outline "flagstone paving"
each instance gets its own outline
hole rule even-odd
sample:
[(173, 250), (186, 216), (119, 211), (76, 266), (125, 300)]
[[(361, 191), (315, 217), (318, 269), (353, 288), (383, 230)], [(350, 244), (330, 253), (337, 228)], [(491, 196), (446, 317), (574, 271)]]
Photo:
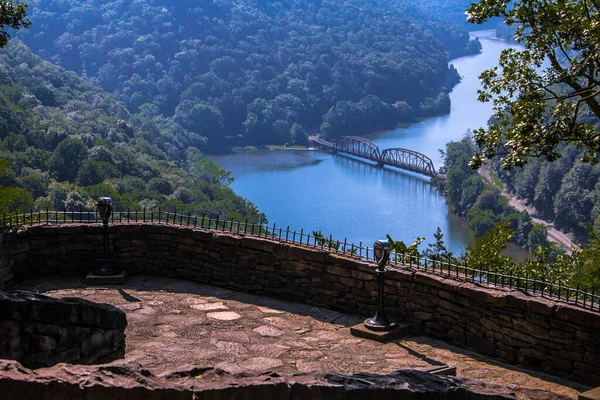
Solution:
[(317, 371), (333, 371), (345, 374), (368, 372), (384, 374), (401, 369), (424, 369), (443, 364), (456, 366), (458, 376), (490, 382), (549, 390), (575, 397), (584, 387), (536, 372), (525, 370), (434, 339), (421, 336), (409, 337), (389, 343), (379, 343), (351, 336), (349, 327), (365, 319), (307, 305), (287, 302), (179, 280), (159, 277), (138, 276), (130, 277), (125, 285), (110, 287), (87, 287), (74, 278), (26, 282), (18, 288), (39, 291), (54, 297), (81, 297), (93, 301), (113, 304), (126, 312), (128, 321), (125, 358), (140, 363), (156, 374), (183, 365), (213, 366), (232, 373), (275, 371), (282, 374)]

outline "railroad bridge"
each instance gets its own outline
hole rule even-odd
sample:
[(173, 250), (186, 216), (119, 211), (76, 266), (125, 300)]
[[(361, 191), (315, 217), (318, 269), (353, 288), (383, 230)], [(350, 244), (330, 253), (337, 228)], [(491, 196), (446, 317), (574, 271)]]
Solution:
[(401, 148), (392, 148), (381, 151), (376, 144), (369, 140), (364, 138), (353, 136), (345, 136), (338, 138), (336, 142), (330, 142), (316, 136), (309, 136), (309, 143), (314, 146), (335, 153), (341, 152), (375, 162), (381, 167), (387, 165), (432, 177), (437, 175), (433, 162), (430, 158), (423, 154), (412, 150)]

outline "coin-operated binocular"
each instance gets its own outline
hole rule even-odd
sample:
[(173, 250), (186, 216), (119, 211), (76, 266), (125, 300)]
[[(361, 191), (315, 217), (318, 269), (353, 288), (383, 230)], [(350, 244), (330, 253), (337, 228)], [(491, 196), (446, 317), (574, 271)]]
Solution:
[(99, 215), (103, 222), (103, 226), (108, 226), (108, 222), (112, 213), (113, 206), (113, 202), (112, 198), (108, 197), (100, 197), (97, 202), (97, 210)]
[(108, 225), (111, 214), (112, 216), (113, 204), (113, 200), (109, 197), (100, 197), (97, 202), (97, 210), (103, 224), (103, 238), (104, 242), (103, 253), (103, 258), (95, 260), (99, 263), (99, 268), (94, 271), (96, 275), (105, 276), (114, 275), (115, 271), (113, 267), (114, 262), (109, 255), (109, 238)]
[(376, 272), (378, 287), (378, 309), (374, 317), (369, 319), (365, 320), (364, 325), (369, 329), (375, 331), (389, 331), (395, 329), (397, 325), (395, 321), (390, 321), (386, 315), (384, 309), (384, 280), (385, 266), (389, 260), (391, 251), (389, 240), (377, 240), (374, 244), (374, 255), (378, 265)]
[(378, 264), (379, 270), (382, 271), (384, 270), (385, 266), (389, 260), (390, 254), (390, 244), (388, 240), (377, 240), (374, 244), (374, 252), (375, 258)]

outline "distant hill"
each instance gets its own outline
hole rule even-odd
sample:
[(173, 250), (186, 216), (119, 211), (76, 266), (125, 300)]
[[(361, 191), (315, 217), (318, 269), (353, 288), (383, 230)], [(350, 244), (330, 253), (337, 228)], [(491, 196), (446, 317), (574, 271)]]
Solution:
[(477, 2), (476, 0), (428, 0), (424, 1), (416, 0), (408, 0), (408, 1), (430, 13), (436, 18), (465, 28), (469, 30), (495, 29), (500, 19), (493, 18), (482, 25), (468, 24), (465, 12), (471, 4)]
[(112, 196), (119, 210), (161, 207), (165, 210), (245, 217), (255, 221), (265, 218), (252, 204), (235, 194), (229, 187), (230, 175), (200, 153), (206, 146), (206, 138), (186, 130), (173, 121), (145, 113), (131, 115), (123, 104), (107, 93), (76, 75), (42, 60), (16, 39), (0, 52), (0, 210), (11, 212), (17, 210), (41, 209), (94, 210), (97, 197)]
[(449, 99), (446, 94), (459, 79), (456, 70), (447, 67), (450, 57), (479, 52), (479, 42), (469, 41), (467, 30), (438, 19), (415, 5), (415, 1), (395, 0), (293, 0), (271, 1), (243, 0), (151, 0), (140, 2), (84, 0), (47, 0), (32, 2), (30, 9), (32, 27), (18, 35), (39, 55), (77, 73), (115, 95), (133, 114), (143, 109), (145, 114), (170, 118), (189, 131), (208, 138), (208, 147), (215, 148), (236, 136), (238, 142), (248, 144), (281, 143), (305, 143), (307, 133), (318, 131), (325, 121), (325, 133), (331, 136), (346, 134), (349, 126), (333, 121), (349, 112), (360, 117), (361, 124), (353, 127), (354, 134), (389, 128), (402, 121), (449, 112)]

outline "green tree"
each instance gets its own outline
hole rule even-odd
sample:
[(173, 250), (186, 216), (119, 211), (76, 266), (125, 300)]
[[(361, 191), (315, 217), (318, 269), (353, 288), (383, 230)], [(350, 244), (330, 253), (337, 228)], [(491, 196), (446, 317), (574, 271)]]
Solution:
[(508, 241), (512, 238), (514, 234), (508, 227), (508, 222), (504, 222), (498, 224), (486, 234), (476, 238), (474, 245), (467, 248), (467, 252), (465, 256), (467, 260), (469, 267), (476, 269), (486, 270), (501, 273), (505, 273), (511, 271), (515, 265), (510, 258), (502, 255), (506, 249)]
[(10, 0), (8, 1), (4, 1), (0, 8), (0, 47), (4, 47), (7, 43), (10, 36), (6, 30), (6, 26), (15, 29), (28, 28), (31, 24), (30, 20), (27, 17), (26, 9), (29, 5), (16, 1)]
[(600, 119), (600, 18), (598, 1), (575, 0), (555, 1), (537, 0), (527, 1), (483, 0), (471, 5), (467, 12), (469, 22), (481, 23), (493, 17), (501, 17), (507, 25), (518, 25), (514, 38), (524, 42), (525, 50), (507, 49), (502, 52), (498, 66), (483, 72), (480, 77), (483, 88), (479, 93), (479, 100), (486, 102), (493, 101), (497, 122), (488, 128), (482, 128), (475, 131), (476, 143), (485, 150), (473, 156), (471, 166), (477, 168), (483, 163), (483, 157), (503, 156), (502, 165), (506, 168), (525, 165), (529, 157), (544, 155), (551, 161), (559, 157), (560, 148), (565, 144), (573, 142), (585, 148), (584, 159), (598, 161), (600, 157), (598, 142), (600, 133), (582, 118), (587, 112)]
[(82, 165), (77, 174), (77, 183), (81, 186), (92, 186), (104, 182), (105, 179), (120, 177), (120, 171), (113, 165), (104, 161), (99, 161), (88, 159), (82, 163)]
[(439, 226), (434, 234), (435, 242), (428, 244), (428, 247), (423, 253), (424, 256), (432, 260), (441, 261), (451, 262), (455, 261), (455, 260), (451, 251), (450, 253), (447, 249), (443, 238), (444, 236)]
[(32, 195), (29, 191), (21, 188), (5, 187), (0, 187), (0, 209), (4, 212), (11, 213), (17, 211), (26, 211), (33, 208), (34, 202)]
[(79, 139), (67, 138), (58, 144), (49, 160), (48, 165), (49, 168), (56, 173), (57, 179), (60, 181), (68, 181), (72, 182), (75, 178), (82, 164), (88, 155), (88, 147)]

